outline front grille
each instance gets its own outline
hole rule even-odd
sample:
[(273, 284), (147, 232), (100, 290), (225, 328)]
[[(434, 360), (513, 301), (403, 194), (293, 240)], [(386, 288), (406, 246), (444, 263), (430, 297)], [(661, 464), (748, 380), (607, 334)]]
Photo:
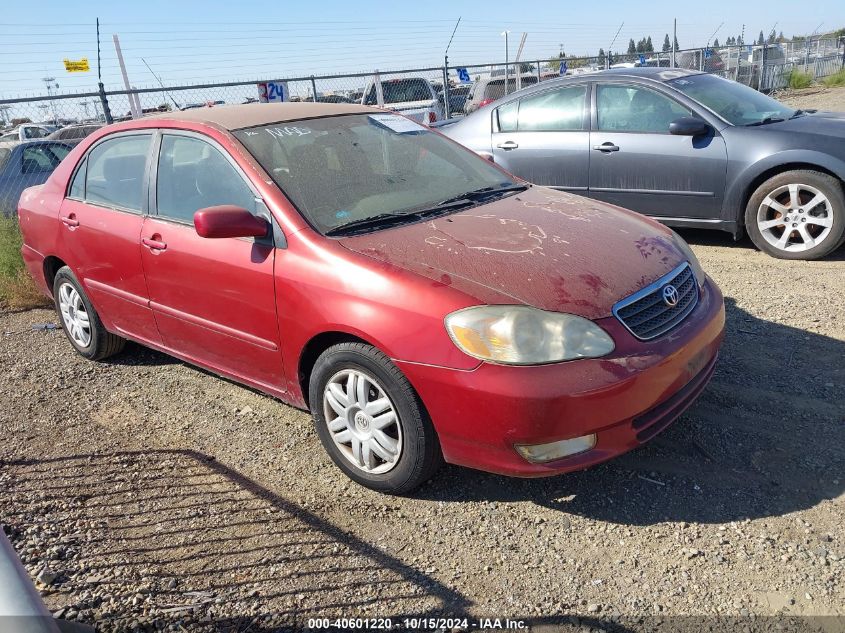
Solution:
[[(614, 315), (634, 336), (641, 340), (653, 339), (667, 332), (682, 322), (696, 306), (699, 296), (697, 283), (691, 267), (686, 262), (650, 285), (616, 304), (613, 308)], [(676, 305), (670, 306), (664, 301), (663, 290), (669, 285), (674, 286), (678, 294)]]

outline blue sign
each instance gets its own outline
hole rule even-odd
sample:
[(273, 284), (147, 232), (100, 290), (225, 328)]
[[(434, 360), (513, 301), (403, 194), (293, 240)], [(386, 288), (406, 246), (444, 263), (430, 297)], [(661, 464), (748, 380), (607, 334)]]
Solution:
[(713, 57), (712, 56), (712, 51), (709, 47), (704, 49), (704, 55), (705, 59)]
[(458, 77), (462, 83), (467, 83), (471, 82), (470, 76), (466, 68), (457, 68), (457, 73)]
[(644, 65), (645, 65), (646, 61), (645, 55), (644, 54), (640, 54), (639, 57), (639, 62), (641, 66)]
[(560, 64), (559, 75), (562, 76), (566, 74), (568, 67), (567, 63), (565, 60), (561, 60)]

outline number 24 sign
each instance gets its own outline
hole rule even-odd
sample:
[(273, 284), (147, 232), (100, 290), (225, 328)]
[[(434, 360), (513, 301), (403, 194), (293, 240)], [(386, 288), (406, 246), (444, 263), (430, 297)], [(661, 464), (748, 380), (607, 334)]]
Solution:
[(288, 101), (289, 96), (287, 82), (261, 82), (257, 84), (258, 87), (259, 101), (263, 103), (270, 102), (281, 102)]

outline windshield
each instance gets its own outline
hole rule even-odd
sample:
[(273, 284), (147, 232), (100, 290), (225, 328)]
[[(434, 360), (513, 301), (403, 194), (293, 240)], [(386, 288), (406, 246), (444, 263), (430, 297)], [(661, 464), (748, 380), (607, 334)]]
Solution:
[[(415, 79), (409, 79), (387, 80), (381, 82), (382, 92), (385, 105), (386, 104), (432, 100), (431, 92), (425, 79), (419, 78)], [(369, 90), (365, 104), (374, 106), (377, 102), (376, 88), (374, 84)]]
[(740, 126), (762, 123), (768, 119), (784, 120), (795, 114), (794, 110), (767, 96), (753, 89), (733, 81), (709, 74), (699, 74), (686, 76), (670, 80), (668, 84), (711, 110), (733, 125)]
[(311, 224), (323, 234), (348, 223), (386, 214), (411, 213), (437, 205), (445, 200), (485, 188), (509, 187), (516, 184), (511, 178), (485, 160), (401, 115), (374, 112), (370, 114), (340, 116), (288, 122), (236, 131), (234, 135), (242, 142)]

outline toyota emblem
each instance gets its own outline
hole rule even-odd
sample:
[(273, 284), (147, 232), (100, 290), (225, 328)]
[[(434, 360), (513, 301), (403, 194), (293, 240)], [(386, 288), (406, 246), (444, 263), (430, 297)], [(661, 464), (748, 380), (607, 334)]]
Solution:
[(677, 289), (671, 284), (668, 284), (662, 288), (662, 297), (665, 305), (671, 308), (677, 306), (679, 299), (679, 294)]

